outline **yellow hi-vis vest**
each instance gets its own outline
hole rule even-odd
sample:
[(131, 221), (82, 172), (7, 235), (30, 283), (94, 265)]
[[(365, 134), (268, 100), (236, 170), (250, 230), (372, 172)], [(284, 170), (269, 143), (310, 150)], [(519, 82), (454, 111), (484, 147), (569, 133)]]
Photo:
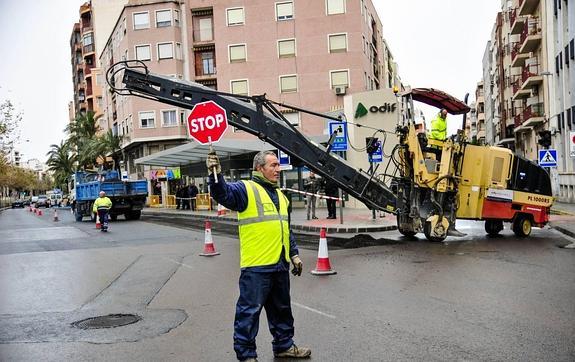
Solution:
[(289, 263), (290, 242), (289, 244), (290, 234), (288, 220), (288, 200), (278, 188), (279, 212), (264, 187), (253, 181), (242, 181), (245, 185), (248, 198), (248, 207), (243, 211), (238, 213), (240, 248), (240, 268), (259, 266), (272, 265), (278, 262), (281, 255), (282, 245), (285, 251), (285, 260)]
[(432, 120), (431, 125), (431, 129), (430, 138), (433, 139), (443, 141), (446, 139), (447, 135), (447, 123), (446, 118), (441, 117), (440, 113)]

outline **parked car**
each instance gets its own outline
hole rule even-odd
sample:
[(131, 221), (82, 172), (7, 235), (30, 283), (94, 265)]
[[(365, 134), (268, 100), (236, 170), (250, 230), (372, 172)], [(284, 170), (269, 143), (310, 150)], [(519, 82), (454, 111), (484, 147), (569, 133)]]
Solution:
[(38, 201), (38, 196), (32, 196), (30, 200), (31, 204), (35, 205)]
[(20, 199), (13, 201), (11, 205), (12, 208), (24, 208), (24, 200)]
[(62, 204), (63, 195), (61, 194), (50, 194), (49, 197), (49, 206), (53, 207), (55, 206), (60, 207)]
[(26, 198), (28, 199), (24, 199), (24, 206), (30, 206), (31, 204), (31, 198)]
[(48, 195), (39, 195), (36, 204), (38, 208), (44, 206), (42, 207), (46, 207), (46, 208), (50, 206), (50, 202), (47, 196)]

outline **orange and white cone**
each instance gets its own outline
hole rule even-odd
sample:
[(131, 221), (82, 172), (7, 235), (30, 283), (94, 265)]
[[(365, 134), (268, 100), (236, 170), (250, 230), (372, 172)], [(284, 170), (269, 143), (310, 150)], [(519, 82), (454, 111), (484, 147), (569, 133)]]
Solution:
[(33, 208), (33, 213), (36, 214), (37, 214), (37, 211), (39, 211), (35, 208)]
[(100, 214), (96, 213), (96, 225), (95, 223), (96, 229), (101, 229), (101, 224), (100, 220), (99, 215)]
[(30, 212), (34, 211), (32, 210), (32, 206), (29, 206), (29, 212)]
[(58, 222), (59, 220), (58, 216), (57, 211), (58, 210), (54, 209), (54, 213), (53, 220), (54, 222)]
[(317, 263), (316, 265), (316, 269), (312, 270), (310, 274), (319, 275), (332, 275), (338, 273), (332, 269), (329, 260), (327, 243), (326, 232), (325, 228), (321, 228)]
[(38, 216), (42, 216), (43, 214), (42, 210), (38, 209), (38, 213), (37, 214)]
[(220, 255), (220, 253), (215, 250), (215, 248), (212, 237), (211, 230), (211, 222), (207, 220), (205, 222), (205, 238), (204, 249), (203, 253), (198, 254), (201, 256), (211, 256)]

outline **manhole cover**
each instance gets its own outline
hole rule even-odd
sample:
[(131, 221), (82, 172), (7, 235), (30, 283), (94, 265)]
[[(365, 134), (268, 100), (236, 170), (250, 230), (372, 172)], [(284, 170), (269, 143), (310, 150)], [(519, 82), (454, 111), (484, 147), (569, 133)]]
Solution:
[(103, 316), (93, 317), (78, 321), (72, 323), (72, 326), (77, 328), (84, 329), (92, 329), (113, 328), (132, 324), (137, 322), (142, 319), (140, 316), (132, 314), (112, 314)]

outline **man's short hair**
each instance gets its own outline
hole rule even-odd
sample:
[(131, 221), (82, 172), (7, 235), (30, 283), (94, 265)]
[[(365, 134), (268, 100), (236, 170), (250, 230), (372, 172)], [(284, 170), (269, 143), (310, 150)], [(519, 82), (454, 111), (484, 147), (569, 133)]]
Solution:
[(261, 151), (257, 153), (254, 157), (253, 164), (253, 171), (257, 170), (257, 166), (262, 167), (266, 164), (266, 156), (268, 155), (272, 155), (275, 157), (277, 157), (275, 153), (276, 152), (271, 151), (267, 150), (269, 151)]

